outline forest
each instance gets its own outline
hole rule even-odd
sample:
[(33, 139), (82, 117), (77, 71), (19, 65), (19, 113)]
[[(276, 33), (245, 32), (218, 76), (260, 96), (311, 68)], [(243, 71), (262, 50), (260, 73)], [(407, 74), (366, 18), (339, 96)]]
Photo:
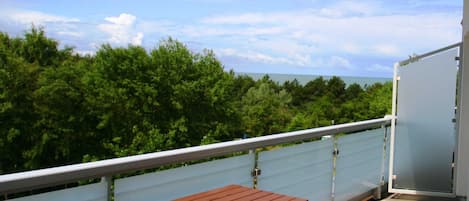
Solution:
[(392, 83), (379, 83), (363, 87), (357, 84), (346, 85), (338, 76), (327, 79), (320, 77), (301, 86), (296, 80), (279, 83), (273, 81), (267, 76), (257, 81), (247, 76), (236, 76), (233, 71), (227, 71), (212, 50), (194, 52), (182, 43), (172, 38), (162, 39), (151, 51), (139, 46), (115, 47), (108, 44), (102, 45), (94, 55), (81, 55), (76, 53), (72, 47), (60, 46), (58, 41), (46, 36), (44, 29), (32, 27), (20, 37), (12, 37), (0, 31), (0, 174), (147, 153), (213, 143), (248, 137), (253, 137), (297, 130), (383, 117), (391, 111)]

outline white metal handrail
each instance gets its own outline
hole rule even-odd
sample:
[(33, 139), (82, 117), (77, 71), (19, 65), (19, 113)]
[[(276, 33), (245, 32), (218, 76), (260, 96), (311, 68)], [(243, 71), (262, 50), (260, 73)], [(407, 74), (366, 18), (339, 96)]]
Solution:
[(409, 56), (411, 57), (407, 59), (396, 63), (400, 65), (398, 66), (404, 66), (410, 63), (417, 61), (426, 57), (432, 56), (441, 52), (454, 48), (459, 47), (461, 48), (462, 44), (462, 42), (458, 42), (458, 43), (453, 44), (439, 49), (422, 54), (413, 56)]
[(159, 166), (207, 158), (231, 153), (239, 151), (244, 151), (252, 149), (285, 143), (292, 142), (341, 133), (359, 131), (374, 128), (380, 126), (389, 126), (393, 117), (387, 116), (382, 118), (357, 122), (290, 132), (247, 139), (179, 149), (139, 155), (118, 158), (65, 166), (30, 171), (10, 174), (0, 175), (0, 194), (3, 194), (34, 189), (87, 179), (97, 178), (105, 176), (111, 176), (116, 174), (159, 167)]

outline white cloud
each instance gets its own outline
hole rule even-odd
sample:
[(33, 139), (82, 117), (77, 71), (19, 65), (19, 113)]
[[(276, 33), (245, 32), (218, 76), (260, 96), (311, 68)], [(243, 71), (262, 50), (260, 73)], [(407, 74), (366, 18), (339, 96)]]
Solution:
[[(45, 25), (47, 32), (61, 41), (78, 43), (82, 45), (71, 44), (82, 50), (94, 50), (99, 48), (104, 36), (106, 40), (114, 45), (125, 45), (130, 44), (139, 45), (157, 42), (162, 37), (171, 36), (183, 41), (196, 41), (201, 43), (200, 48), (213, 48), (218, 55), (251, 61), (267, 64), (278, 64), (282, 66), (309, 67), (348, 70), (364, 70), (370, 72), (385, 72), (389, 69), (384, 62), (402, 60), (412, 53), (421, 53), (459, 41), (461, 37), (460, 28), (461, 14), (453, 9), (461, 4), (442, 0), (425, 1), (421, 0), (412, 0), (399, 3), (390, 3), (386, 1), (362, 0), (345, 0), (323, 1), (316, 0), (311, 4), (305, 4), (305, 9), (293, 9), (288, 7), (275, 11), (236, 13), (234, 8), (231, 12), (214, 13), (204, 18), (181, 21), (173, 21), (165, 16), (154, 15), (162, 18), (142, 19), (129, 13), (105, 17), (100, 24), (84, 23), (80, 19), (34, 11), (16, 10), (6, 5), (0, 6), (0, 28), (8, 31), (12, 27), (22, 31), (33, 22), (38, 25)], [(358, 66), (372, 66), (359, 69)], [(86, 47), (91, 43), (99, 43)], [(195, 47), (189, 44), (190, 48)]]
[(321, 16), (331, 18), (338, 18), (357, 15), (369, 15), (372, 13), (372, 9), (367, 5), (361, 4), (357, 4), (353, 3), (353, 4), (346, 2), (345, 2), (336, 7), (330, 8), (324, 8), (320, 9), (318, 13), (320, 17)]
[(23, 34), (25, 30), (30, 30), (32, 25), (39, 27), (44, 28), (45, 31), (48, 37), (52, 37), (55, 39), (59, 40), (62, 44), (74, 46), (79, 46), (82, 44), (68, 44), (71, 42), (75, 42), (84, 38), (85, 34), (82, 30), (85, 29), (82, 22), (77, 18), (61, 16), (48, 13), (41, 12), (28, 10), (22, 10), (5, 6), (7, 7), (0, 7), (0, 28), (11, 33)]
[(259, 13), (247, 13), (245, 14), (238, 15), (216, 16), (208, 17), (201, 20), (202, 23), (213, 24), (250, 24), (269, 23), (274, 23), (277, 21), (274, 19), (268, 17), (273, 17), (269, 14)]
[(335, 55), (331, 56), (317, 57), (315, 57), (310, 64), (309, 67), (320, 68), (332, 68), (336, 69), (349, 70), (354, 68), (354, 67), (351, 62), (347, 59), (343, 57)]
[(40, 25), (44, 25), (47, 23), (73, 23), (80, 22), (80, 20), (76, 18), (70, 18), (62, 16), (54, 15), (41, 12), (33, 11), (24, 11), (12, 10), (10, 11), (1, 11), (5, 13), (1, 17), (6, 17), (15, 22), (28, 25), (33, 24)]
[(105, 20), (112, 23), (116, 25), (130, 26), (131, 25), (135, 22), (136, 18), (135, 16), (126, 13), (122, 13), (117, 17), (106, 17)]
[[(309, 54), (319, 54), (326, 55), (346, 53), (366, 56), (397, 57), (404, 57), (410, 52), (423, 52), (456, 42), (460, 39), (460, 20), (458, 14), (448, 13), (421, 13), (416, 15), (408, 14), (379, 14), (385, 9), (375, 5), (349, 3), (345, 2), (334, 6), (321, 9), (290, 12), (248, 13), (238, 15), (214, 16), (202, 20), (203, 24), (200, 29), (192, 28), (191, 33), (198, 33), (195, 35), (208, 37), (221, 35), (238, 37), (241, 43), (245, 43), (240, 36), (246, 36), (255, 37), (268, 34), (270, 43), (274, 43), (291, 40), (291, 44), (305, 44), (316, 47), (310, 50)], [(248, 45), (254, 49), (264, 46), (260, 40)], [(291, 54), (291, 49), (284, 47), (284, 54)], [(302, 55), (306, 51), (297, 49), (297, 53)], [(326, 15), (326, 11), (334, 12)]]
[(276, 35), (285, 34), (288, 30), (284, 28), (279, 26), (263, 27), (255, 27), (233, 28), (222, 27), (202, 26), (197, 26), (191, 25), (189, 26), (185, 26), (181, 31), (186, 35), (193, 37), (221, 36), (248, 36), (271, 35)]
[(82, 37), (84, 35), (83, 32), (66, 31), (58, 31), (57, 34), (60, 35), (70, 37)]
[(229, 48), (225, 48), (221, 49), (215, 50), (216, 55), (221, 56), (231, 56), (238, 57), (249, 60), (249, 61), (265, 63), (272, 64), (287, 64), (291, 65), (296, 63), (295, 62), (289, 59), (282, 57), (277, 57), (262, 53), (249, 50), (247, 51), (239, 51), (235, 49)]
[(288, 21), (303, 20), (308, 17), (315, 16), (313, 17), (334, 18), (352, 17), (361, 16), (369, 16), (379, 12), (377, 2), (349, 1), (339, 1), (331, 6), (317, 9), (307, 9), (300, 11), (287, 12), (253, 13), (245, 13), (237, 15), (230, 15), (212, 16), (201, 19), (201, 23), (212, 24), (236, 25), (241, 24), (253, 25), (260, 24), (282, 24)]
[(147, 34), (154, 33), (166, 34), (170, 35), (174, 33), (173, 29), (176, 27), (177, 27), (177, 25), (169, 21), (165, 20), (153, 20), (151, 21), (142, 21), (136, 24), (136, 28)]
[(323, 8), (319, 10), (319, 14), (326, 17), (340, 17), (344, 14), (338, 10), (334, 9), (327, 8)]
[(139, 32), (138, 32), (136, 36), (133, 38), (132, 39), (131, 44), (136, 45), (141, 45), (142, 43), (143, 35), (144, 37), (143, 33)]
[[(205, 38), (220, 36), (232, 40), (236, 48), (224, 53), (255, 61), (270, 64), (281, 64), (328, 69), (358, 70), (351, 58), (359, 59), (360, 65), (372, 65), (376, 58), (392, 60), (398, 60), (413, 52), (425, 52), (458, 41), (460, 37), (458, 15), (451, 13), (425, 13), (413, 14), (391, 13), (380, 8), (380, 4), (340, 1), (332, 6), (314, 10), (308, 9), (302, 11), (286, 12), (254, 13), (246, 13), (238, 15), (231, 15), (213, 16), (203, 19), (201, 26), (193, 25), (184, 32), (192, 37)], [(374, 65), (366, 70), (373, 72), (390, 73), (385, 66)], [(349, 59), (340, 55), (350, 55)], [(371, 61), (362, 61), (367, 59)]]
[(394, 56), (399, 55), (399, 51), (400, 52), (398, 47), (394, 45), (390, 44), (379, 44), (375, 46), (374, 45), (373, 49), (380, 54), (386, 55), (389, 56)]
[(358, 45), (354, 43), (346, 43), (342, 46), (342, 50), (347, 53), (355, 54), (359, 54), (361, 50), (359, 45)]
[(367, 71), (374, 72), (389, 73), (393, 72), (393, 67), (389, 66), (387, 66), (379, 64), (374, 64), (370, 67), (366, 68)]
[(324, 14), (324, 16), (337, 17), (358, 16), (367, 16), (372, 15), (376, 13), (378, 9), (377, 1), (372, 1), (374, 2), (368, 1), (353, 1), (350, 0), (346, 1), (338, 1), (337, 3), (330, 7), (328, 7), (321, 9), (321, 14)]
[(306, 55), (307, 58), (301, 58), (301, 56), (293, 57), (272, 55), (268, 53), (264, 53), (256, 52), (251, 50), (247, 50), (241, 51), (236, 49), (230, 48), (224, 48), (215, 50), (216, 56), (223, 57), (229, 56), (247, 60), (254, 62), (258, 62), (268, 64), (276, 64), (300, 66), (304, 67), (321, 68), (351, 69), (353, 69), (353, 66), (349, 60), (343, 57), (339, 56), (317, 57), (313, 59), (310, 58), (309, 55)]
[(299, 41), (289, 39), (285, 38), (277, 38), (273, 40), (265, 39), (260, 39), (253, 37), (248, 40), (248, 43), (253, 45), (249, 45), (245, 48), (247, 49), (251, 48), (259, 50), (263, 52), (269, 52), (276, 55), (280, 55), (287, 58), (295, 63), (295, 65), (302, 66), (306, 66), (311, 64), (311, 53), (318, 51), (315, 47), (310, 44), (306, 43), (299, 43)]
[(135, 25), (136, 17), (130, 14), (123, 13), (116, 17), (106, 17), (105, 19), (108, 23), (98, 25), (98, 29), (106, 33), (110, 36), (109, 41), (111, 43), (119, 45), (131, 44), (136, 45), (141, 45), (144, 34), (141, 32), (137, 32), (134, 27)]
[(346, 59), (342, 57), (338, 56), (332, 56), (326, 65), (335, 67), (350, 68), (352, 66), (349, 60)]

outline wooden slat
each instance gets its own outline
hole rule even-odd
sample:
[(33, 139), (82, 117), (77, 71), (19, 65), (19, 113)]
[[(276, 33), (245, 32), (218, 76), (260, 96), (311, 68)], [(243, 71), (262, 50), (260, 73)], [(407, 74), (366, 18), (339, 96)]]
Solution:
[(237, 185), (230, 185), (224, 187), (188, 196), (174, 200), (175, 201), (306, 201), (308, 200), (293, 197), (285, 195), (276, 194), (276, 193), (249, 188)]
[(249, 188), (243, 188), (239, 187), (239, 188), (228, 190), (230, 191), (226, 191), (220, 192), (216, 194), (211, 195), (201, 198), (193, 200), (194, 201), (205, 201), (218, 200), (225, 197), (235, 194), (241, 193), (247, 191), (249, 191)]
[(264, 197), (268, 196), (273, 194), (274, 193), (264, 191), (260, 191), (260, 192), (244, 197), (236, 200), (237, 201), (253, 201), (261, 198)]
[(242, 186), (234, 185), (229, 185), (224, 187), (208, 191), (192, 195), (187, 196), (185, 197), (179, 198), (173, 201), (192, 201), (201, 198), (207, 197), (211, 195), (217, 194), (221, 192), (229, 191), (235, 189), (240, 189), (241, 187)]
[(229, 196), (223, 197), (225, 198), (220, 199), (220, 201), (230, 201), (239, 199), (244, 197), (249, 196), (256, 193), (260, 192), (260, 190), (254, 189), (247, 191), (241, 193), (235, 194)]
[(283, 195), (275, 194), (271, 194), (271, 195), (264, 197), (261, 198), (256, 200), (257, 201), (272, 201), (279, 198), (285, 196)]

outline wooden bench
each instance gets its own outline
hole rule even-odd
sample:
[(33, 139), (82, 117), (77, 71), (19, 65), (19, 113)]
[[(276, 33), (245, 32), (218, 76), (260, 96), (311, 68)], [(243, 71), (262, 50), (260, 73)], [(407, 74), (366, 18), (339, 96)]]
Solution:
[(199, 193), (176, 199), (175, 201), (307, 201), (306, 199), (302, 199), (285, 195), (283, 195), (261, 190), (249, 188), (237, 185), (229, 185), (224, 187), (211, 190), (205, 192)]

